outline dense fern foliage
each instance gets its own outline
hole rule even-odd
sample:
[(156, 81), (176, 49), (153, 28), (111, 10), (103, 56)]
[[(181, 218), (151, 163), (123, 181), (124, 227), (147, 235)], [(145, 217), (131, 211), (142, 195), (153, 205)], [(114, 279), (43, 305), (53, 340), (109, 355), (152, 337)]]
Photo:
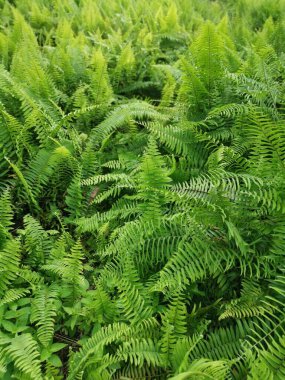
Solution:
[(0, 64), (0, 379), (35, 380), (128, 380), (180, 380), (189, 379), (236, 380), (285, 379), (285, 113), (285, 0), (163, 0), (110, 0), (106, 1), (80, 0), (1, 0)]

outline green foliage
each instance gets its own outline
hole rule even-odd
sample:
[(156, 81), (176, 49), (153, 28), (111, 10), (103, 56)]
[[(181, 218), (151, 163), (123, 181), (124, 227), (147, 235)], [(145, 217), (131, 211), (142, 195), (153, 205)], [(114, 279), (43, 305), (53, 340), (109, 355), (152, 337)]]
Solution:
[(59, 380), (66, 379), (107, 380), (180, 379), (251, 380), (284, 378), (285, 333), (284, 224), (285, 202), (284, 66), (285, 0), (190, 1), (185, 0), (143, 1), (40, 0), (12, 1), (2, 0), (0, 4), (0, 199), (0, 378), (20, 380)]

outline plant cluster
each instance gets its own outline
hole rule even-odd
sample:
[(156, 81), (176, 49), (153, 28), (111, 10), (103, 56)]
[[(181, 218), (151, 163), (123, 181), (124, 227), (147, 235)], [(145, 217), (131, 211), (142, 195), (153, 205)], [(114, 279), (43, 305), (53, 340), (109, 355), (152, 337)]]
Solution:
[(285, 216), (285, 0), (163, 0), (111, 0), (105, 1), (77, 0), (0, 0), (0, 69), (0, 380), (149, 380), (243, 380), (281, 380), (285, 378)]

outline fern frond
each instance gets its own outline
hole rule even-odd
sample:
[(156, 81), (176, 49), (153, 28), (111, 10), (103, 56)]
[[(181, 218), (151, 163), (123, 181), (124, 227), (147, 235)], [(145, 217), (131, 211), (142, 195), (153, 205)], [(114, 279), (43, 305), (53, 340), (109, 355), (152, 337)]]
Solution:
[(163, 166), (163, 161), (156, 144), (155, 140), (151, 139), (147, 149), (143, 157), (138, 178), (139, 183), (138, 186), (138, 195), (141, 199), (144, 202), (139, 206), (146, 220), (151, 220), (154, 224), (157, 224), (160, 218), (162, 212), (161, 207), (165, 204), (167, 197), (166, 199), (165, 191), (169, 185), (170, 179), (167, 172)]
[(192, 337), (183, 337), (177, 340), (175, 344), (171, 355), (171, 359), (172, 369), (174, 373), (180, 373), (186, 370), (188, 366), (189, 362), (189, 354), (203, 337), (203, 335), (201, 334), (196, 334)]
[(126, 124), (128, 119), (141, 120), (148, 119), (167, 120), (167, 116), (164, 115), (157, 111), (153, 106), (146, 102), (139, 102), (138, 101), (125, 104), (118, 107), (102, 122), (92, 131), (91, 136), (91, 141), (95, 144), (99, 143), (112, 133), (122, 127)]
[(169, 380), (185, 380), (189, 379), (194, 378), (198, 380), (209, 379), (215, 380), (216, 379), (222, 380), (226, 380), (229, 372), (229, 364), (225, 361), (220, 360), (218, 361), (212, 361), (205, 359), (201, 359), (199, 360), (193, 361), (186, 371), (180, 374), (170, 378)]
[(261, 370), (265, 372), (270, 378), (280, 380), (284, 378), (285, 374), (284, 362), (285, 348), (285, 339), (283, 335), (278, 339), (273, 341), (271, 345), (265, 350), (260, 351), (258, 358), (254, 363), (250, 374), (250, 378), (255, 379), (256, 373), (261, 373)]
[(241, 354), (243, 351), (242, 341), (246, 342), (245, 341), (247, 337), (251, 332), (252, 324), (244, 321), (237, 321), (236, 326), (222, 327), (212, 332), (202, 340), (201, 339), (189, 354), (190, 360), (194, 360), (202, 357), (207, 358), (212, 360), (227, 359), (233, 359)]
[(161, 329), (162, 333), (161, 342), (161, 350), (163, 354), (164, 365), (167, 366), (171, 361), (171, 356), (175, 346), (176, 342), (183, 337), (186, 333), (186, 308), (185, 304), (181, 298), (178, 296), (173, 299), (170, 305), (162, 317), (162, 325)]
[(25, 191), (32, 203), (35, 208), (38, 209), (39, 207), (37, 202), (28, 183), (20, 169), (13, 163), (7, 158), (6, 159), (10, 165), (17, 175), (25, 190)]
[(0, 289), (1, 295), (7, 289), (9, 285), (17, 276), (18, 271), (20, 266), (21, 252), (21, 248), (19, 240), (14, 239), (12, 240), (8, 240), (0, 252), (0, 274), (1, 272), (0, 281)]
[(9, 303), (12, 303), (17, 300), (20, 299), (30, 292), (28, 289), (21, 288), (17, 288), (15, 289), (10, 289), (6, 292), (4, 296), (1, 300), (0, 302), (0, 306), (2, 306)]
[(36, 219), (35, 219), (30, 215), (26, 215), (24, 218), (24, 222), (25, 230), (24, 232), (25, 242), (24, 246), (26, 251), (28, 254), (28, 259), (27, 257), (28, 262), (38, 264), (43, 264), (48, 257), (51, 249), (51, 242), (47, 233)]
[(43, 346), (47, 347), (51, 341), (54, 333), (54, 328), (55, 318), (57, 314), (57, 307), (55, 303), (58, 296), (59, 290), (57, 285), (52, 285), (49, 287), (43, 287), (35, 290), (34, 298), (32, 303), (31, 318), (31, 322), (36, 323), (37, 331), (37, 335), (39, 340), (43, 345)]
[(162, 362), (161, 356), (158, 349), (157, 345), (155, 345), (153, 341), (149, 339), (141, 339), (143, 340), (136, 339), (132, 339), (128, 341), (123, 343), (119, 348), (116, 353), (116, 357), (120, 360), (124, 360), (124, 361), (139, 367), (142, 367), (145, 362), (148, 367), (153, 366), (160, 366)]
[(127, 333), (129, 328), (127, 325), (121, 323), (117, 323), (108, 326), (101, 329), (85, 342), (79, 352), (73, 354), (69, 363), (69, 373), (67, 379), (70, 380), (76, 379), (78, 375), (83, 375), (85, 368), (88, 364), (88, 362), (96, 353), (100, 353), (103, 347), (108, 344), (112, 343), (117, 340), (122, 338)]
[(30, 334), (23, 334), (10, 339), (4, 338), (0, 338), (0, 346), (2, 346), (2, 355), (8, 359), (12, 360), (16, 368), (18, 368), (25, 376), (25, 374), (29, 375), (31, 379), (38, 380), (43, 379), (41, 370), (40, 361), (40, 356), (38, 347), (37, 343)]
[(1, 195), (0, 200), (0, 214), (1, 218), (0, 225), (0, 250), (2, 247), (2, 245), (6, 238), (7, 237), (8, 237), (10, 232), (13, 225), (13, 212), (11, 202), (11, 198), (10, 194), (8, 190), (7, 190)]

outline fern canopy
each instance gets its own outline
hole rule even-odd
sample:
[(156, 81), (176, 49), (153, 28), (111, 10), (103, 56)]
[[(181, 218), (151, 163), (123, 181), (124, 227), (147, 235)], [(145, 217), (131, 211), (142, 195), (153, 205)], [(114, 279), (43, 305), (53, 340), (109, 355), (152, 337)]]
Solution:
[(0, 380), (181, 380), (185, 379), (206, 380), (283, 380), (285, 376), (285, 277), (284, 270), (285, 234), (285, 50), (285, 0), (191, 0), (140, 1), (120, 0), (99, 1), (85, 0), (0, 0)]

